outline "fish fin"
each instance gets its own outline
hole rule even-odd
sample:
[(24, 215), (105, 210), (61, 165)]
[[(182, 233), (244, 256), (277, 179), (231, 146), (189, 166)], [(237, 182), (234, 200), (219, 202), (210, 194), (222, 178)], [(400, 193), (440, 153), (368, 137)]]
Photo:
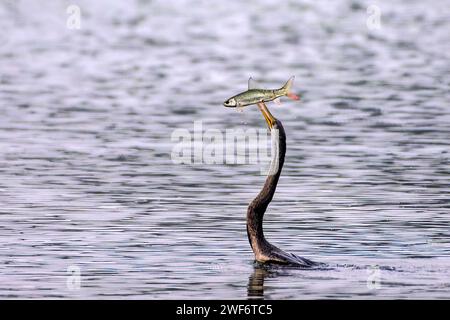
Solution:
[(258, 84), (256, 80), (254, 80), (251, 76), (248, 80), (248, 90), (253, 89), (254, 89), (258, 88)]
[(280, 105), (281, 105), (281, 99), (279, 98), (277, 98), (273, 100), (275, 104)]
[(292, 85), (295, 78), (293, 75), (286, 83), (282, 88), (283, 91), (286, 96), (293, 100), (298, 100), (301, 98), (295, 94), (291, 92)]

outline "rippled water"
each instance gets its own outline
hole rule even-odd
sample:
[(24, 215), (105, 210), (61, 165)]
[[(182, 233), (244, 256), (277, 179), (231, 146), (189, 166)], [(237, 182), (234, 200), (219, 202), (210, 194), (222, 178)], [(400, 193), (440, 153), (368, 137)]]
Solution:
[[(5, 1), (0, 2), (0, 295), (4, 298), (232, 298), (450, 298), (450, 163), (450, 7), (448, 1), (369, 2), (363, 1), (251, 1), (244, 5), (241, 1), (73, 1), (81, 7), (81, 30), (66, 29), (68, 1)], [(201, 119), (204, 129), (230, 129), (265, 128), (264, 121), (255, 107), (238, 114), (220, 104), (228, 97), (244, 89), (250, 74), (269, 88), (281, 85), (291, 74), (296, 76), (295, 88), (303, 95), (302, 103), (286, 102), (280, 106), (269, 105), (274, 115), (284, 122), (288, 147), (285, 165), (276, 194), (264, 221), (268, 239), (288, 251), (330, 264), (326, 270), (265, 269), (254, 265), (245, 230), (246, 207), (264, 182), (258, 165), (203, 164), (182, 165), (171, 162), (172, 131), (182, 128), (193, 131), (193, 122)], [(377, 3), (381, 11), (381, 30), (368, 30), (366, 7)]]

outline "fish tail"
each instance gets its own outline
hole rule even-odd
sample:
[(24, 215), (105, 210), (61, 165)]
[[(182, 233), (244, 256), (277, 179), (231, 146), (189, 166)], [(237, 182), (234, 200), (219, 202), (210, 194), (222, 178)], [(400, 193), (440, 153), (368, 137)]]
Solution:
[(295, 77), (293, 75), (285, 84), (281, 89), (283, 90), (284, 95), (285, 95), (291, 99), (293, 100), (297, 100), (301, 99), (295, 94), (291, 92), (292, 85)]

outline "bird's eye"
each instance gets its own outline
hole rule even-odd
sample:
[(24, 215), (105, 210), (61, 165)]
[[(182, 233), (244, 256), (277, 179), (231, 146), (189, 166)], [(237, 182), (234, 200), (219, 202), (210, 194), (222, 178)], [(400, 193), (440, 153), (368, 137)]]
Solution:
[(224, 103), (229, 104), (230, 104), (230, 100), (228, 100)]

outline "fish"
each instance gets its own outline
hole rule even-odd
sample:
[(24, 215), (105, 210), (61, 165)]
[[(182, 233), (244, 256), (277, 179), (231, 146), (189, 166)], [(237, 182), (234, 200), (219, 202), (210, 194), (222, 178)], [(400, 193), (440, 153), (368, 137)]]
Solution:
[(259, 103), (264, 102), (275, 100), (276, 103), (280, 103), (279, 98), (283, 96), (286, 96), (293, 100), (300, 100), (299, 96), (291, 92), (291, 88), (294, 80), (294, 75), (279, 89), (256, 89), (252, 78), (249, 78), (248, 83), (248, 90), (244, 92), (238, 94), (226, 100), (223, 104), (226, 107), (241, 107)]

